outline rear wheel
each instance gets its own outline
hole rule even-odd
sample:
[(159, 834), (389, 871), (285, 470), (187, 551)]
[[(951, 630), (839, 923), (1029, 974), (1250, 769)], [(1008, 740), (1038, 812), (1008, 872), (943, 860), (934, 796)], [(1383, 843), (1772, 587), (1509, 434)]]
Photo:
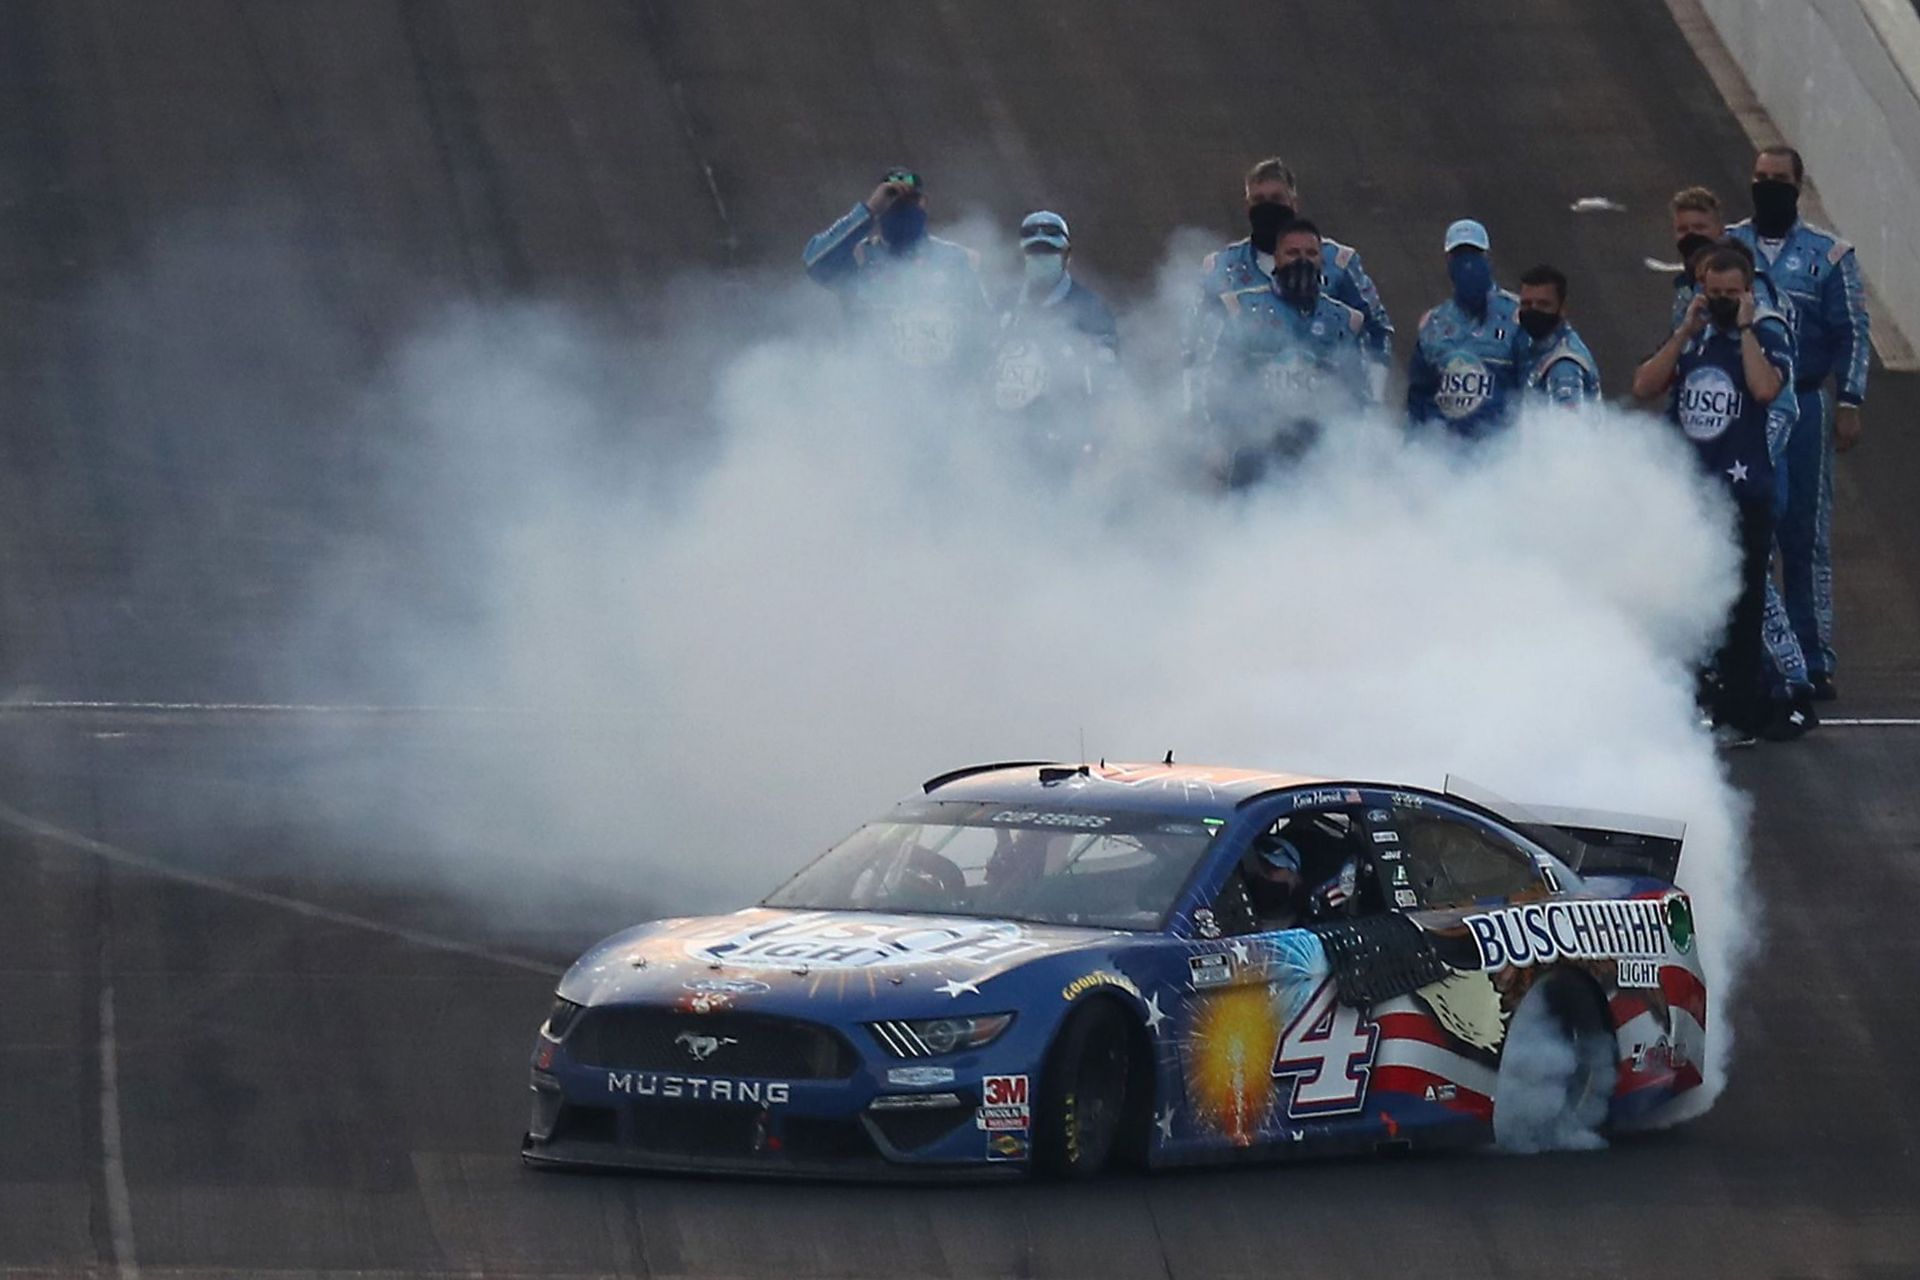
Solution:
[(1106, 1168), (1122, 1147), (1129, 1119), (1129, 1083), (1133, 1073), (1131, 1038), (1127, 1017), (1111, 1004), (1103, 1001), (1089, 1004), (1072, 1014), (1050, 1053), (1042, 1083), (1036, 1134), (1038, 1162), (1045, 1172), (1072, 1178), (1091, 1176)]
[(1615, 1085), (1617, 1066), (1615, 1041), (1597, 988), (1577, 976), (1559, 975), (1544, 978), (1529, 991), (1509, 1026), (1497, 1078), (1493, 1120), (1496, 1143), (1507, 1151), (1584, 1150), (1605, 1146), (1603, 1131)]

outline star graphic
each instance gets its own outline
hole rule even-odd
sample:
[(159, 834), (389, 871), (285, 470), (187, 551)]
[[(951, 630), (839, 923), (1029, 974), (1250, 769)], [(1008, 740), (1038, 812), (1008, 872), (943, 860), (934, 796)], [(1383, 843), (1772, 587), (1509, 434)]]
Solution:
[(957, 998), (963, 993), (980, 994), (977, 981), (964, 981), (950, 978), (947, 982), (935, 988), (939, 992), (946, 994), (953, 998)]
[(1727, 473), (1736, 484), (1748, 480), (1748, 468), (1743, 462), (1737, 461), (1729, 468)]
[(1146, 1023), (1148, 1030), (1157, 1035), (1159, 1024), (1166, 1020), (1166, 1016), (1160, 1009), (1158, 1003), (1158, 992), (1154, 992), (1148, 999), (1146, 1003), (1147, 1010)]
[(1244, 941), (1236, 940), (1230, 944), (1230, 950), (1238, 963), (1244, 965), (1248, 963), (1249, 957), (1248, 948)]
[(1170, 1141), (1172, 1137), (1172, 1127), (1176, 1109), (1170, 1104), (1163, 1112), (1156, 1116), (1155, 1123), (1162, 1141)]

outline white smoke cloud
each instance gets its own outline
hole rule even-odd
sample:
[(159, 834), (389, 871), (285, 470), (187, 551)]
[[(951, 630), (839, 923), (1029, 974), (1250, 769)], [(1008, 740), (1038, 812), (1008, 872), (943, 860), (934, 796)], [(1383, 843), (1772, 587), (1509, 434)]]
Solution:
[(529, 708), (525, 728), (473, 733), (444, 765), (459, 784), (427, 790), (397, 776), (382, 804), (422, 838), (458, 850), (469, 881), (523, 879), (534, 866), (627, 891), (664, 914), (753, 902), (819, 849), (932, 774), (969, 761), (1035, 757), (1179, 758), (1434, 784), (1458, 774), (1517, 800), (1679, 816), (1691, 825), (1681, 878), (1692, 891), (1716, 1009), (1710, 1092), (1725, 1080), (1728, 996), (1757, 926), (1743, 887), (1745, 811), (1693, 717), (1690, 662), (1710, 645), (1734, 586), (1734, 550), (1683, 446), (1655, 421), (1614, 411), (1529, 414), (1509, 436), (1469, 453), (1433, 441), (1411, 445), (1384, 419), (1337, 423), (1317, 456), (1273, 485), (1224, 498), (1165, 470), (1179, 402), (1168, 334), (1190, 280), (1183, 253), (1127, 322), (1133, 390), (1113, 411), (1114, 448), (1090, 474), (1066, 483), (1033, 466), (1016, 431), (980, 409), (972, 386), (899, 373), (869, 334), (843, 342), (826, 299), (805, 282), (753, 282), (753, 310), (715, 305), (638, 351), (553, 308), (463, 317), (436, 327), (399, 357), (378, 405), (407, 425), (388, 470), (431, 577), (457, 605), (437, 613), (369, 591), (363, 571), (341, 572), (315, 617), (370, 611), (405, 621), (390, 652), (371, 657), (417, 700)]

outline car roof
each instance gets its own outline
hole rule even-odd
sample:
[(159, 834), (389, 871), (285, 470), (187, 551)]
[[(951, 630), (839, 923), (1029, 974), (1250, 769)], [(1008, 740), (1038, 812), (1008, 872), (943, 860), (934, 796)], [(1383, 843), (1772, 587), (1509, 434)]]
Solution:
[(1207, 765), (1156, 763), (1073, 763), (1027, 761), (972, 766), (935, 777), (922, 786), (927, 799), (1022, 804), (1069, 810), (1135, 810), (1195, 817), (1228, 817), (1237, 805), (1251, 796), (1276, 790), (1330, 783), (1330, 779), (1315, 775)]

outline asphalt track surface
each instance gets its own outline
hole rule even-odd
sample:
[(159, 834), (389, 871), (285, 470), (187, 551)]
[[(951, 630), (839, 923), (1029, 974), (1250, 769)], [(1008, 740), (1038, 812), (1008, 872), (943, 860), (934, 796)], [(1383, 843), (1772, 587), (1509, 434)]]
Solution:
[[(371, 422), (325, 431), (335, 401), (435, 304), (544, 296), (646, 326), (652, 292), (676, 270), (779, 263), (899, 158), (1006, 217), (1040, 202), (1071, 213), (1084, 267), (1124, 294), (1143, 289), (1172, 225), (1234, 226), (1237, 169), (1280, 145), (1306, 177), (1311, 213), (1365, 251), (1403, 333), (1441, 290), (1438, 228), (1465, 210), (1488, 219), (1507, 265), (1551, 255), (1576, 279), (1578, 313), (1616, 392), (1663, 310), (1664, 281), (1638, 264), (1663, 244), (1662, 199), (1683, 181), (1741, 190), (1748, 146), (1658, 0), (1220, 4), (301, 2), (0, 2), (0, 675), (9, 700), (381, 702), (348, 654), (332, 667), (235, 673), (231, 637), (267, 644), (293, 623), (306, 566), (361, 525)], [(1226, 1275), (1254, 1274), (1904, 1276), (1920, 1273), (1914, 1060), (1920, 728), (1838, 728), (1734, 762), (1757, 804), (1755, 869), (1769, 910), (1764, 954), (1741, 1005), (1742, 1051), (1730, 1090), (1706, 1119), (1599, 1154), (1352, 1162), (1019, 1189), (923, 1190), (531, 1175), (518, 1166), (527, 1041), (557, 967), (624, 903), (499, 918), (449, 891), (457, 866), (398, 882), (335, 821), (302, 823), (288, 797), (322, 777), (347, 796), (439, 734), (509, 730), (433, 716), (0, 711), (0, 1273), (7, 1276)], [(1881, 378), (1864, 447), (1839, 470), (1844, 714), (1920, 713), (1916, 386)], [(234, 482), (221, 432), (278, 431), (285, 471)], [(1624, 215), (1570, 214), (1588, 194), (1624, 203)]]

